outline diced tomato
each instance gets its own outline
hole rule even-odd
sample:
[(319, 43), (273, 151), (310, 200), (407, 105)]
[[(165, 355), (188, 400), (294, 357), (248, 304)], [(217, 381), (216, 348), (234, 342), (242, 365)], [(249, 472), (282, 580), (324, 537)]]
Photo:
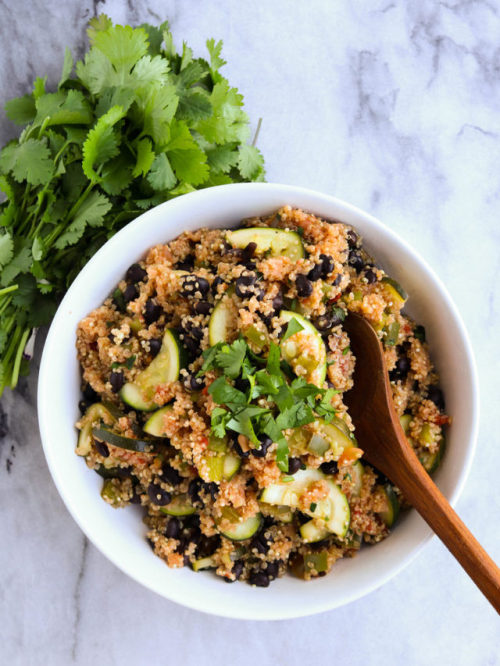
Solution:
[(363, 453), (362, 449), (355, 447), (349, 447), (344, 449), (338, 461), (338, 467), (352, 465), (355, 461), (362, 457)]

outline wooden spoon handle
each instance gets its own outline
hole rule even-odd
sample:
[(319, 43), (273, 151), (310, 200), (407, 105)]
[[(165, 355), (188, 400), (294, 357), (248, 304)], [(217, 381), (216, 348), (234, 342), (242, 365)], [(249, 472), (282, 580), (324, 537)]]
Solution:
[(403, 491), (409, 501), (416, 509), (446, 546), (500, 615), (500, 569), (482, 547), (456, 513), (425, 471), (419, 465), (420, 469), (415, 475), (416, 468), (412, 470), (413, 479), (406, 477)]

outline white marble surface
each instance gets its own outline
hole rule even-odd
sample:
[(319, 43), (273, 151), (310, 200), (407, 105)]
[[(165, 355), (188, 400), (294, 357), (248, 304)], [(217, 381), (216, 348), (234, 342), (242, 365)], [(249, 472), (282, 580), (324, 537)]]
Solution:
[[(268, 180), (312, 187), (332, 193), (374, 213), (419, 249), (447, 285), (463, 316), (476, 353), (480, 377), (482, 414), (478, 451), (458, 510), (488, 551), (500, 562), (499, 512), (498, 364), (500, 213), (500, 3), (496, 0), (311, 0), (307, 2), (206, 0), (84, 1), (20, 0), (0, 3), (0, 101), (25, 92), (34, 76), (49, 73), (49, 83), (57, 82), (65, 44), (82, 54), (85, 22), (97, 9), (124, 23), (169, 19), (178, 44), (184, 38), (199, 53), (206, 37), (224, 38), (228, 78), (243, 91), (251, 119), (264, 118), (259, 144), (267, 158)], [(500, 627), (497, 616), (438, 540), (434, 540), (410, 567), (378, 591), (342, 609), (306, 619), (268, 624), (232, 621), (206, 616), (167, 602), (129, 580), (88, 543), (63, 506), (45, 464), (37, 428), (35, 371), (27, 383), (2, 398), (9, 432), (0, 440), (0, 664), (41, 664), (228, 664), (321, 664), (500, 665)], [(0, 124), (1, 143), (16, 131), (5, 119)]]

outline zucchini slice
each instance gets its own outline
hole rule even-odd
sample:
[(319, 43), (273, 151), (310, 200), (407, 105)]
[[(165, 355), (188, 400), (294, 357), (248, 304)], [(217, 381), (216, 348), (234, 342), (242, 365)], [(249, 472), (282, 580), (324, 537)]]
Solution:
[(229, 481), (237, 472), (241, 465), (241, 459), (236, 455), (230, 452), (222, 455), (209, 455), (205, 457), (208, 468), (208, 473), (209, 481), (219, 483), (223, 480)]
[(153, 411), (157, 406), (153, 399), (156, 387), (161, 384), (176, 381), (179, 376), (179, 372), (184, 362), (184, 350), (175, 331), (167, 329), (164, 335), (160, 351), (147, 368), (137, 375), (134, 381), (126, 383), (120, 391), (120, 396), (123, 401), (135, 409), (143, 411)]
[(311, 504), (307, 509), (301, 509), (304, 513), (321, 520), (328, 531), (342, 537), (346, 534), (350, 524), (350, 511), (347, 498), (336, 484), (319, 470), (310, 469), (300, 470), (293, 475), (293, 481), (273, 484), (264, 489), (259, 499), (266, 503), (292, 507), (298, 507), (301, 495), (306, 492), (312, 481), (325, 480), (328, 485), (328, 496), (324, 499)]
[(257, 244), (256, 252), (259, 254), (268, 254), (271, 256), (288, 256), (293, 262), (305, 256), (303, 244), (300, 236), (297, 232), (271, 228), (251, 227), (226, 232), (226, 240), (232, 247), (237, 248), (244, 249), (249, 243), (253, 242)]
[(287, 524), (293, 522), (293, 512), (290, 507), (268, 504), (264, 503), (260, 503), (261, 511), (264, 516), (270, 516), (278, 522)]
[(410, 427), (410, 424), (413, 418), (411, 414), (405, 413), (399, 417), (400, 423), (405, 434), (406, 435), (408, 435)]
[(197, 511), (191, 503), (188, 494), (184, 493), (173, 498), (171, 502), (168, 504), (159, 508), (161, 512), (168, 515), (180, 517), (192, 515)]
[(361, 462), (358, 459), (352, 466), (351, 464), (350, 472), (353, 483), (353, 487), (351, 493), (353, 497), (359, 497), (361, 491), (363, 480), (364, 468)]
[(312, 543), (320, 541), (330, 536), (331, 532), (322, 526), (320, 527), (317, 525), (315, 520), (310, 520), (299, 527), (299, 531), (303, 541), (306, 543)]
[(327, 368), (326, 357), (326, 347), (320, 334), (311, 322), (298, 313), (291, 311), (281, 311), (280, 316), (286, 323), (294, 319), (301, 325), (302, 329), (288, 338), (280, 344), (282, 358), (289, 363), (296, 374), (303, 377), (310, 383), (322, 387), (325, 380)]
[(296, 428), (289, 437), (289, 446), (294, 453), (301, 454), (312, 453), (318, 456), (322, 456), (330, 449), (333, 453), (333, 459), (337, 461), (344, 450), (345, 449), (356, 445), (356, 441), (345, 424), (346, 431), (337, 424), (341, 419), (336, 419), (332, 423), (328, 423), (322, 419), (317, 418), (313, 424)]
[(113, 409), (106, 406), (102, 403), (93, 403), (87, 410), (81, 421), (82, 426), (75, 451), (77, 455), (84, 456), (88, 455), (92, 448), (92, 428), (102, 422), (108, 425), (112, 425), (116, 420), (116, 415)]
[(394, 305), (401, 307), (403, 306), (408, 298), (408, 294), (404, 289), (397, 281), (392, 278), (386, 276), (382, 278), (383, 287), (386, 292), (388, 296), (392, 301)]
[(379, 513), (380, 516), (386, 525), (389, 529), (394, 523), (399, 513), (400, 506), (399, 501), (394, 491), (394, 490), (390, 484), (386, 484), (383, 488), (384, 493), (387, 500), (387, 509)]
[(231, 529), (224, 531), (221, 530), (221, 534), (231, 540), (236, 541), (246, 540), (254, 536), (260, 528), (262, 524), (262, 515), (259, 513), (237, 524)]
[(154, 412), (151, 417), (147, 420), (143, 428), (144, 432), (155, 437), (166, 437), (164, 430), (164, 417), (167, 413), (172, 411), (172, 406), (168, 405)]
[(196, 572), (204, 569), (213, 568), (217, 568), (215, 562), (212, 556), (202, 558), (195, 560), (192, 564), (192, 569)]
[(117, 447), (131, 451), (143, 453), (154, 453), (155, 451), (154, 443), (150, 440), (144, 440), (131, 438), (123, 436), (104, 426), (100, 426), (92, 428), (92, 435), (96, 438), (109, 444)]
[(229, 342), (229, 333), (235, 320), (235, 311), (233, 303), (230, 296), (224, 297), (219, 301), (213, 310), (209, 322), (209, 342), (212, 347), (219, 342)]
[(424, 451), (419, 455), (419, 459), (423, 466), (429, 474), (435, 473), (440, 464), (444, 453), (445, 447), (445, 441), (442, 437), (439, 443), (439, 448), (433, 453), (428, 451)]

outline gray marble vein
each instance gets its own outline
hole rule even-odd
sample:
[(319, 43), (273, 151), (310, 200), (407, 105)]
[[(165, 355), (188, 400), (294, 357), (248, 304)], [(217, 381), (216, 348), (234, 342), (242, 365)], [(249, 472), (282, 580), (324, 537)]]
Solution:
[[(423, 254), (448, 287), (464, 319), (476, 353), (481, 386), (482, 416), (477, 456), (458, 508), (464, 519), (494, 558), (500, 561), (498, 468), (500, 464), (498, 437), (498, 356), (500, 251), (500, 3), (496, 0), (311, 0), (305, 4), (289, 0), (235, 2), (231, 0), (82, 0), (0, 0), (0, 103), (27, 91), (35, 77), (48, 75), (47, 86), (57, 83), (66, 44), (80, 58), (86, 46), (85, 26), (89, 18), (103, 11), (120, 23), (169, 20), (178, 46), (185, 40), (201, 54), (207, 37), (223, 38), (227, 77), (241, 89), (253, 124), (264, 118), (258, 144), (267, 158), (268, 180), (306, 186), (332, 193), (376, 214)], [(0, 663), (5, 664), (167, 664), (290, 665), (343, 663), (351, 666), (384, 664), (478, 666), (500, 664), (500, 636), (498, 618), (445, 549), (435, 540), (412, 565), (378, 591), (344, 608), (312, 618), (268, 625), (211, 618), (172, 604), (137, 585), (108, 562), (84, 537), (61, 502), (44, 461), (36, 420), (36, 377), (43, 336), (38, 339), (32, 375), (14, 392), (6, 392), (0, 402)], [(16, 135), (17, 129), (5, 119), (0, 123), (0, 143)]]

